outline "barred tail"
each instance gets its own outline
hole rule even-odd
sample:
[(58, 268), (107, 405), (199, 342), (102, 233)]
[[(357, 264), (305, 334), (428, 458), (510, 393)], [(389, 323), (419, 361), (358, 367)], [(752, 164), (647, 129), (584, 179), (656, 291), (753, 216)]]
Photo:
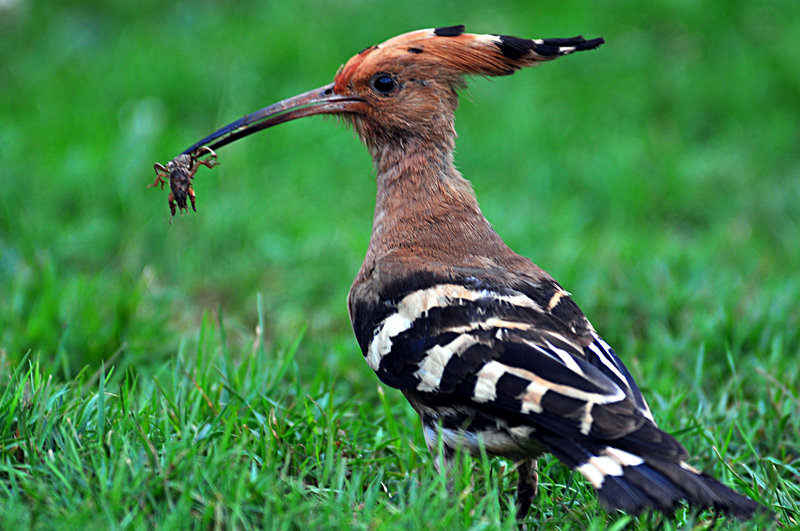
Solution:
[(619, 509), (635, 515), (647, 508), (653, 508), (670, 515), (683, 500), (696, 507), (713, 508), (741, 520), (750, 519), (760, 513), (769, 512), (765, 507), (727, 487), (712, 477), (697, 470), (684, 462), (639, 456), (632, 453), (597, 442), (573, 442), (556, 437), (548, 438), (545, 442), (554, 455), (567, 465), (579, 472), (590, 482), (597, 491), (601, 502), (609, 509)]

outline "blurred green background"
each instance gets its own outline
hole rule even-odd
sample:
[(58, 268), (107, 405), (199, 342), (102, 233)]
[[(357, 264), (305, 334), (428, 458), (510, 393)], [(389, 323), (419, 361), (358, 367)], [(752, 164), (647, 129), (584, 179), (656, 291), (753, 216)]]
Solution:
[(330, 370), (355, 382), (375, 385), (350, 332), (344, 299), (369, 241), (375, 185), (368, 155), (349, 129), (334, 119), (301, 119), (220, 150), (221, 166), (212, 171), (201, 168), (195, 182), (198, 212), (170, 219), (165, 192), (145, 188), (153, 179), (152, 163), (165, 162), (203, 136), (250, 111), (330, 81), (338, 66), (364, 47), (408, 30), (463, 23), (469, 31), (534, 37), (603, 36), (605, 46), (503, 79), (473, 79), (457, 114), (459, 169), (473, 182), (485, 214), (510, 245), (548, 270), (563, 284), (647, 388), (669, 394), (677, 375), (693, 370), (699, 349), (712, 360), (706, 376), (728, 370), (724, 351), (775, 370), (788, 386), (796, 385), (800, 304), (800, 46), (799, 1), (514, 2), (442, 1), (415, 5), (401, 2), (44, 2), (0, 1), (0, 352), (4, 371), (29, 351), (63, 379), (103, 360), (142, 372), (172, 357), (182, 342), (192, 342), (204, 314), (223, 315), (232, 345), (251, 343), (256, 323), (256, 293), (264, 297), (266, 343), (289, 341), (306, 328), (304, 370)]

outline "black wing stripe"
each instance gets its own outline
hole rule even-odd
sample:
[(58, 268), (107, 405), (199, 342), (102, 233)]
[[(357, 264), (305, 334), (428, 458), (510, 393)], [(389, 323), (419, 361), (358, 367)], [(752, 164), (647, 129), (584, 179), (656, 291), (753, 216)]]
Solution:
[(644, 416), (654, 423), (656, 422), (647, 403), (630, 373), (616, 355), (611, 347), (600, 336), (593, 332), (594, 342), (587, 348), (586, 357), (589, 362), (593, 362), (596, 358), (607, 370), (603, 370), (609, 377), (613, 377), (619, 384), (628, 388), (628, 394), (635, 402)]
[[(570, 399), (583, 401), (585, 408), (580, 420), (581, 432), (587, 433), (591, 428), (593, 406), (622, 400), (626, 397), (620, 385), (629, 386), (623, 376), (609, 379), (599, 370), (581, 358), (582, 349), (554, 330), (540, 328), (547, 318), (541, 306), (522, 294), (495, 292), (453, 284), (443, 284), (408, 294), (397, 304), (397, 311), (384, 319), (378, 327), (369, 346), (367, 360), (384, 382), (395, 387), (416, 389), (421, 392), (440, 392), (446, 367), (455, 375), (478, 374), (472, 396), (478, 401), (491, 401), (497, 398), (497, 381), (507, 372), (530, 381), (527, 391), (517, 396), (504, 395), (503, 399), (516, 406), (521, 413), (541, 413), (541, 397), (549, 391)], [(461, 360), (462, 353), (479, 344), (490, 348), (480, 349), (483, 355), (473, 360)], [(459, 380), (444, 381), (448, 389), (453, 389)], [(492, 361), (502, 356), (502, 363)]]
[(628, 384), (627, 380), (620, 371), (614, 359), (609, 356), (607, 352), (600, 348), (600, 346), (596, 340), (588, 346), (588, 349), (592, 351), (597, 357), (607, 368), (616, 379), (618, 381), (622, 384), (627, 386)]
[(437, 345), (425, 351), (425, 355), (418, 365), (418, 370), (413, 374), (420, 381), (416, 387), (420, 392), (433, 392), (440, 391), (440, 386), (446, 367), (452, 365), (456, 356), (460, 357), (467, 349), (478, 343), (481, 339), (471, 334), (462, 334), (457, 336), (450, 342), (445, 345)]
[[(478, 373), (472, 397), (474, 401), (480, 403), (494, 401), (500, 397), (507, 400), (512, 399), (520, 401), (520, 411), (524, 414), (530, 412), (539, 413), (543, 411), (541, 402), (544, 395), (549, 392), (556, 393), (565, 397), (595, 404), (606, 404), (622, 400), (626, 397), (623, 391), (617, 387), (615, 393), (603, 392), (592, 392), (567, 384), (557, 383), (543, 378), (530, 370), (508, 365), (496, 360), (485, 363)], [(510, 374), (529, 381), (523, 394), (513, 397), (506, 393), (498, 383), (505, 374)]]
[(543, 307), (565, 308), (569, 296), (555, 284), (542, 301), (534, 301), (528, 295), (509, 289), (494, 291), (483, 285), (439, 284), (407, 293), (393, 304), (394, 310), (377, 325), (365, 353), (368, 362), (383, 382), (392, 387), (419, 392), (429, 396), (456, 395), (497, 412), (525, 417), (551, 429), (570, 429), (585, 436), (616, 437), (637, 429), (646, 420), (636, 413), (650, 412), (629, 374), (608, 345), (595, 335), (588, 337), (592, 341), (586, 348), (564, 329), (561, 321), (552, 317)]
[(374, 370), (378, 371), (382, 360), (391, 350), (393, 338), (411, 327), (416, 320), (434, 309), (481, 299), (490, 298), (500, 303), (505, 303), (520, 309), (531, 309), (541, 311), (541, 307), (526, 296), (521, 294), (503, 294), (486, 290), (476, 290), (459, 284), (439, 284), (432, 287), (412, 292), (402, 298), (397, 305), (396, 312), (391, 314), (379, 323), (367, 348), (365, 354), (368, 364)]

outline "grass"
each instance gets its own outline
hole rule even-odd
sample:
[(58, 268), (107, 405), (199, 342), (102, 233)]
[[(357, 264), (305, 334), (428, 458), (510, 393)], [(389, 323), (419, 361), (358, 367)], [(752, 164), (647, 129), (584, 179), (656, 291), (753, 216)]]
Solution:
[[(344, 299), (367, 245), (374, 195), (369, 157), (350, 132), (330, 120), (305, 120), (282, 126), (220, 151), (221, 167), (197, 174), (198, 213), (169, 220), (165, 194), (148, 189), (153, 161), (164, 162), (199, 138), (247, 112), (329, 81), (337, 66), (365, 46), (409, 29), (463, 23), (471, 30), (533, 36), (604, 36), (604, 47), (501, 80), (475, 79), (464, 94), (457, 118), (459, 167), (473, 182), (486, 215), (512, 247), (535, 260), (565, 286), (636, 376), (661, 425), (679, 437), (694, 457), (691, 462), (773, 509), (785, 529), (800, 526), (800, 276), (800, 138), (796, 124), (800, 111), (800, 6), (795, 2), (564, 3), (544, 9), (531, 3), (435, 2), (411, 9), (406, 4), (215, 2), (17, 2), (0, 3), (0, 516), (3, 528), (85, 527), (394, 528), (513, 529), (514, 472), (502, 460), (463, 457), (452, 479), (434, 472), (414, 414), (397, 391), (382, 388), (361, 358), (349, 327)], [(528, 520), (529, 527), (546, 529), (707, 528), (712, 516), (683, 510), (669, 520), (650, 513), (637, 518), (603, 512), (587, 483), (551, 459), (542, 459), (541, 490)], [(737, 530), (741, 524), (723, 519), (716, 528)]]

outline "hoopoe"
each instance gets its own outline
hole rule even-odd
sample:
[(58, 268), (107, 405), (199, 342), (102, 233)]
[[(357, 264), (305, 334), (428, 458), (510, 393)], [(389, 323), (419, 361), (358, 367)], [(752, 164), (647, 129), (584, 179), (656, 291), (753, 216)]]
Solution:
[(533, 39), (464, 33), (463, 25), (410, 32), (360, 51), (338, 71), (332, 83), (256, 111), (210, 135), (183, 152), (198, 157), (203, 149), (215, 149), (265, 128), (305, 116), (337, 114), (351, 123), (371, 154), (376, 172), (377, 194), (371, 238), (363, 264), (354, 281), (348, 299), (350, 320), (366, 361), (384, 384), (400, 390), (421, 417), (425, 440), (438, 467), (447, 466), (459, 446), (473, 453), (486, 452), (515, 460), (518, 472), (517, 517), (525, 517), (537, 490), (537, 457), (548, 452), (589, 480), (606, 507), (636, 514), (650, 507), (670, 514), (682, 499), (695, 506), (719, 509), (741, 519), (750, 518), (763, 507), (689, 465), (687, 451), (675, 438), (660, 429), (633, 378), (611, 347), (601, 338), (567, 292), (549, 274), (508, 247), (483, 216), (471, 186), (453, 166), (454, 114), (465, 75), (500, 76), (575, 52), (594, 49), (605, 42), (600, 38)]

